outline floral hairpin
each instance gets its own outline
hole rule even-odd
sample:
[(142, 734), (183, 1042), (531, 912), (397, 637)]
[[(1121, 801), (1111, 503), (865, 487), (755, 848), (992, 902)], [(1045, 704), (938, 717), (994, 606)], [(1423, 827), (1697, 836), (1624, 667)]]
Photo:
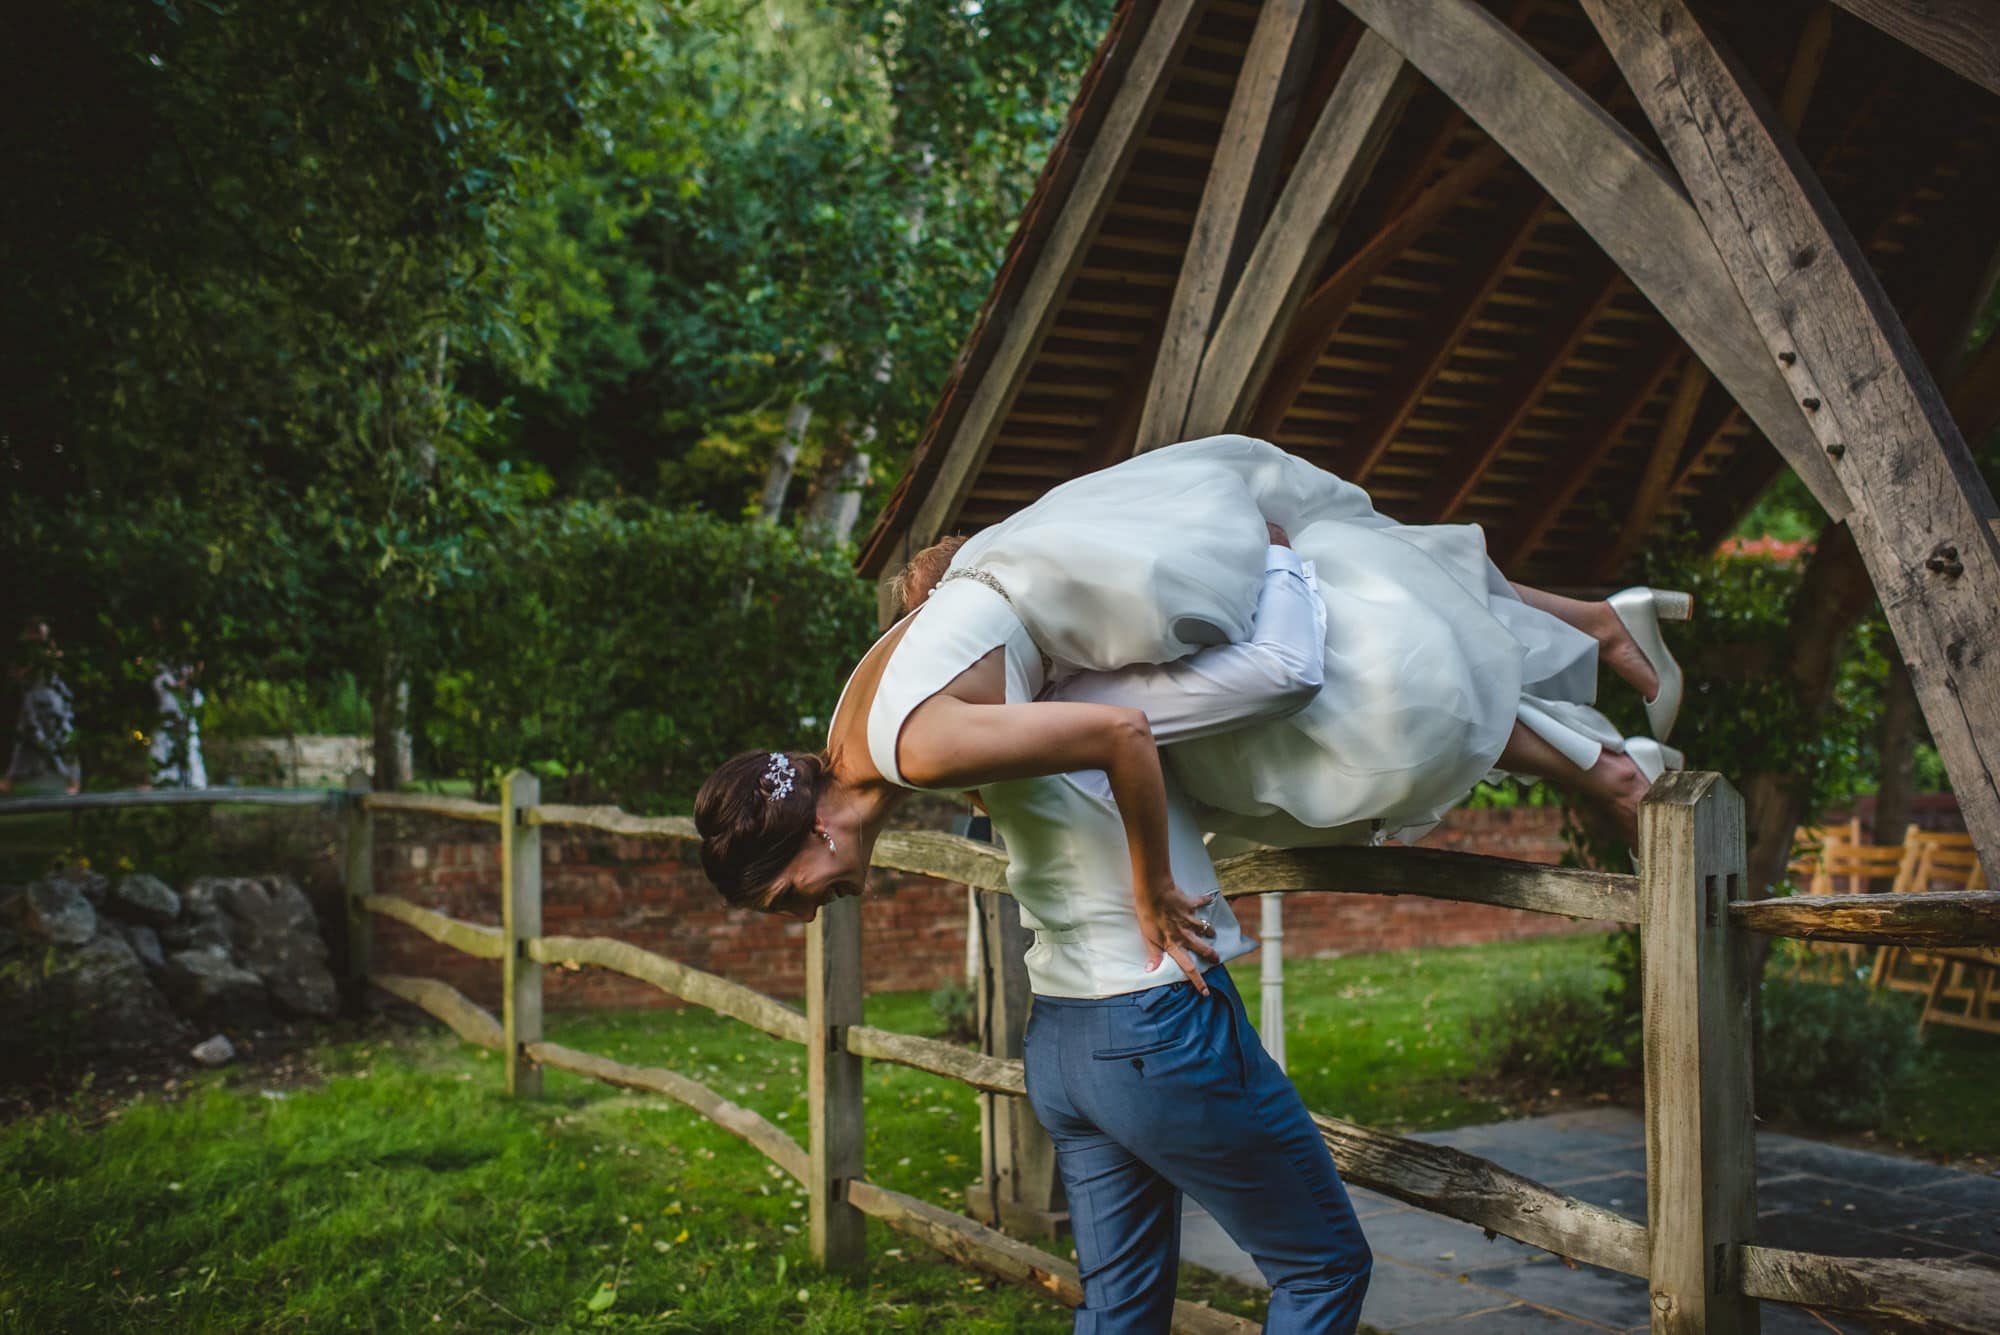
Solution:
[(765, 794), (768, 801), (777, 801), (787, 796), (793, 791), (796, 767), (783, 752), (769, 752), (769, 764), (762, 777), (767, 786)]

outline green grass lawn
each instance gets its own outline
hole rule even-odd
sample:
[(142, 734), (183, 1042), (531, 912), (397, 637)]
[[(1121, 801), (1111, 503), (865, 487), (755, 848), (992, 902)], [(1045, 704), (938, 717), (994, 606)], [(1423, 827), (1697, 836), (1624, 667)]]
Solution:
[[(0, 1129), (0, 1329), (38, 1332), (605, 1329), (640, 1331), (1068, 1331), (1068, 1313), (1044, 1298), (987, 1281), (872, 1223), (867, 1278), (834, 1280), (809, 1263), (802, 1192), (752, 1149), (680, 1107), (551, 1071), (541, 1101), (505, 1099), (497, 1057), (426, 1029), (388, 1027), (364, 1039), (325, 1044), (284, 1069), (244, 1067), (113, 1102), (90, 1090), (72, 1105)], [(1498, 997), (1560, 972), (1601, 968), (1597, 940), (1574, 938), (1291, 963), (1287, 971), (1291, 1067), (1310, 1107), (1393, 1129), (1433, 1128), (1507, 1116), (1513, 1099), (1485, 1088), (1465, 1025)], [(548, 1036), (570, 1046), (689, 1073), (804, 1138), (803, 1052), (702, 1011), (553, 1013)], [(937, 1077), (872, 1062), (867, 1074), (868, 1174), (877, 1182), (956, 1208), (978, 1168), (977, 1096)], [(1990, 1097), (2000, 1040), (1949, 1031), (1934, 1038), (1923, 1082), (1899, 1110), (1895, 1135), (1926, 1148), (1989, 1153), (2000, 1144), (2000, 1112)], [(923, 1034), (937, 1027), (925, 995), (871, 997), (868, 1023)], [(1254, 1317), (1257, 1295), (1189, 1271), (1182, 1293)], [(1255, 961), (1235, 971), (1255, 1014)]]

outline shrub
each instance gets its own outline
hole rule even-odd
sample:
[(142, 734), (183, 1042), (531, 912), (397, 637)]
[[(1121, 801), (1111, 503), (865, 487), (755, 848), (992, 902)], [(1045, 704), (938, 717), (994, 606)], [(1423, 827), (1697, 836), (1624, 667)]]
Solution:
[(1638, 1031), (1597, 972), (1572, 971), (1549, 976), (1537, 988), (1506, 994), (1489, 1014), (1472, 1020), (1471, 1033), (1493, 1074), (1541, 1084), (1553, 1081), (1600, 1081), (1633, 1067), (1638, 1059)]
[(435, 672), (417, 712), (435, 772), (472, 779), (483, 788), (514, 765), (536, 770), (566, 799), (616, 801), (632, 808), (685, 805), (714, 764), (748, 747), (818, 748), (844, 678), (870, 642), (876, 625), (872, 589), (853, 574), (843, 553), (804, 548), (787, 529), (629, 503), (571, 503), (533, 511), (490, 540), (473, 576), (440, 594), (433, 623)]
[(974, 990), (964, 980), (952, 980), (933, 990), (930, 995), (931, 1009), (940, 1027), (942, 1036), (953, 1041), (972, 1042), (978, 1039), (977, 1005)]
[(1915, 1017), (1903, 998), (1852, 985), (1832, 985), (1770, 975), (1762, 986), (1756, 1098), (1758, 1114), (1831, 1129), (1850, 1129), (1877, 1125), (1885, 1118), (1892, 1098), (1915, 1071), (1918, 1049)]

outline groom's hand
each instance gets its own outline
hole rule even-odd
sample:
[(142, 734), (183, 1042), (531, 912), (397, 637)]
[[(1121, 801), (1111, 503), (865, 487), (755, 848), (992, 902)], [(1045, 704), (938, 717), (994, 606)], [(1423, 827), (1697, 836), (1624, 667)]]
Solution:
[(1267, 532), (1270, 545), (1286, 547), (1291, 547), (1288, 534), (1280, 525), (1267, 520)]
[(1148, 948), (1147, 970), (1157, 969), (1167, 957), (1182, 969), (1199, 994), (1207, 997), (1209, 990), (1195, 957), (1211, 962), (1219, 962), (1219, 956), (1207, 939), (1214, 934), (1214, 927), (1199, 916), (1198, 911), (1212, 903), (1219, 892), (1196, 898), (1188, 896), (1172, 883), (1157, 892), (1140, 896), (1137, 907), (1140, 928)]

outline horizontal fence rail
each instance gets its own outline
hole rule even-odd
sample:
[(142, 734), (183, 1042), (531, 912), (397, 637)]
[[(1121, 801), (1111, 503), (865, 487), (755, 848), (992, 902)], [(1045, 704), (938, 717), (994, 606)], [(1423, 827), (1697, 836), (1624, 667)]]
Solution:
[(1824, 896), (1801, 896), (1731, 903), (1730, 916), (1742, 929), (1810, 940), (1930, 947), (2000, 946), (2000, 891), (1943, 891)]
[[(665, 1096), (716, 1122), (814, 1190), (815, 1254), (829, 1229), (852, 1229), (840, 1212), (874, 1218), (984, 1272), (1077, 1304), (1082, 1294), (1074, 1266), (971, 1219), (868, 1181), (860, 1169), (859, 1058), (893, 1063), (1001, 1096), (1024, 1095), (1023, 1062), (859, 1023), (858, 915), (849, 901), (820, 916), (809, 937), (807, 1010), (629, 944), (605, 938), (541, 935), (539, 827), (561, 826), (629, 836), (693, 839), (687, 818), (633, 816), (611, 807), (541, 805), (529, 776), (513, 775), (500, 805), (431, 795), (305, 790), (175, 790), (0, 801), (0, 814), (163, 805), (345, 805), (348, 815), (347, 875), (354, 967), (373, 984), (433, 1015), (464, 1039), (507, 1057), (510, 1088), (535, 1093), (543, 1066)], [(1656, 1330), (1739, 1330), (1739, 1305), (1764, 1298), (1935, 1332), (1990, 1332), (2000, 1326), (2000, 1273), (1954, 1261), (1838, 1257), (1759, 1246), (1735, 1209), (1755, 1209), (1750, 1153), (1745, 1045), (1725, 1041), (1749, 1006), (1736, 962), (1747, 933), (1919, 947), (1969, 962), (2000, 964), (2000, 891), (1745, 899), (1741, 886), (1741, 801), (1716, 775), (1672, 774), (1657, 784), (1642, 810), (1643, 876), (1541, 866), (1442, 850), (1351, 847), (1249, 853), (1217, 865), (1225, 895), (1310, 891), (1417, 895), (1643, 926), (1646, 963), (1649, 1223), (1645, 1225), (1533, 1181), (1478, 1156), (1316, 1114), (1315, 1121), (1348, 1181), (1563, 1257), (1649, 1278)], [(588, 964), (621, 973), (807, 1049), (815, 1067), (813, 1145), (802, 1146), (765, 1117), (670, 1069), (635, 1067), (541, 1038), (541, 967)], [(499, 826), (503, 836), (504, 926), (466, 922), (371, 889), (374, 814), (424, 814)], [(502, 963), (508, 974), (506, 1015), (497, 1018), (443, 981), (369, 972), (368, 916), (388, 916), (457, 951)], [(943, 834), (893, 831), (877, 841), (875, 864), (1004, 893), (1006, 856), (990, 846)], [(1196, 1304), (1176, 1304), (1175, 1331), (1247, 1335), (1253, 1324)], [(836, 948), (825, 939), (831, 918), (847, 936)]]
[(287, 807), (322, 807), (343, 805), (349, 796), (343, 790), (258, 787), (217, 787), (213, 788), (128, 790), (55, 795), (0, 798), (0, 816), (10, 815), (158, 807), (240, 805)]

